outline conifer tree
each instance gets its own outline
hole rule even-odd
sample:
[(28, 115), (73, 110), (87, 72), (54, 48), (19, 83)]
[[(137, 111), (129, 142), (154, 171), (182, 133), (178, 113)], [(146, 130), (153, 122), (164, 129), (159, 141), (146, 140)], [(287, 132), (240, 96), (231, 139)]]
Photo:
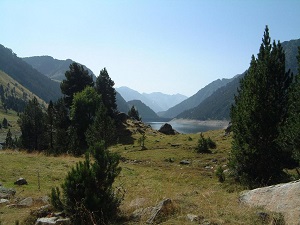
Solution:
[(75, 63), (71, 63), (73, 64), (70, 64), (69, 69), (65, 74), (66, 79), (61, 82), (61, 90), (65, 97), (64, 98), (66, 104), (69, 109), (71, 106), (74, 94), (81, 91), (87, 86), (94, 86), (94, 83), (92, 77), (87, 70), (84, 70), (83, 66), (79, 64)]
[(241, 81), (237, 96), (235, 98), (235, 104), (231, 110), (231, 116), (233, 136), (233, 141), (231, 153), (230, 164), (232, 170), (236, 178), (242, 182), (250, 186), (265, 185), (272, 183), (277, 182), (282, 174), (282, 170), (285, 166), (284, 164), (286, 156), (282, 150), (280, 140), (280, 136), (281, 130), (287, 118), (288, 98), (288, 92), (292, 79), (289, 71), (285, 73), (285, 55), (280, 42), (271, 44), (271, 40), (268, 27), (266, 26), (264, 34), (257, 58), (252, 56), (250, 67), (245, 76)]
[[(90, 147), (90, 155), (86, 154), (85, 161), (77, 163), (75, 167), (69, 172), (62, 186), (62, 196), (60, 196), (60, 192), (58, 188), (52, 189), (51, 200), (54, 207), (60, 210), (64, 210), (71, 219), (72, 223), (77, 225), (94, 224), (112, 224), (108, 222), (115, 220), (121, 200), (120, 196), (117, 195), (112, 186), (121, 169), (118, 165), (120, 157), (115, 153), (109, 152), (104, 146), (104, 142), (98, 142)], [(92, 155), (93, 160), (89, 159)]]
[(113, 86), (115, 85), (114, 81), (110, 78), (106, 68), (105, 68), (100, 71), (100, 75), (97, 77), (96, 84), (96, 89), (97, 93), (101, 95), (103, 103), (107, 109), (108, 113), (109, 116), (113, 118), (117, 112), (116, 96), (116, 92)]

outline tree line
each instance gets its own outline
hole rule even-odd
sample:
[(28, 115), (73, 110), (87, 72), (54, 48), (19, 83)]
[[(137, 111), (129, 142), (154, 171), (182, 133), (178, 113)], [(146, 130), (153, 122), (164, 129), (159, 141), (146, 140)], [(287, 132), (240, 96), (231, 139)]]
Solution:
[(21, 135), (19, 139), (19, 145), (29, 151), (37, 150), (38, 151), (45, 151), (51, 154), (55, 154), (70, 153), (76, 155), (80, 155), (84, 153), (91, 144), (104, 139), (106, 147), (110, 145), (116, 140), (116, 116), (118, 112), (116, 102), (116, 93), (114, 87), (114, 83), (111, 79), (106, 69), (101, 70), (95, 83), (88, 71), (83, 68), (83, 66), (73, 62), (65, 74), (65, 78), (60, 85), (61, 91), (64, 96), (55, 102), (50, 101), (46, 111), (41, 107), (36, 98), (34, 98), (28, 102), (18, 121), (21, 131)]

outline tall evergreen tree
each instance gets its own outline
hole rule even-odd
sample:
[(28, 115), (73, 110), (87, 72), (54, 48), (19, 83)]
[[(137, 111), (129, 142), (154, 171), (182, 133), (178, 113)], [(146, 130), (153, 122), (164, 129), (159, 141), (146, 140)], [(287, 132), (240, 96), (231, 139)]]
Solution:
[(293, 83), (291, 87), (289, 102), (289, 117), (283, 132), (282, 138), (284, 141), (284, 147), (286, 151), (291, 152), (291, 153), (298, 162), (298, 166), (300, 162), (300, 47), (298, 47), (298, 54), (297, 58), (298, 66), (298, 72)]
[(102, 103), (101, 96), (97, 94), (94, 88), (90, 87), (86, 87), (84, 90), (75, 94), (71, 108), (71, 112), (70, 113), (72, 125), (74, 129), (75, 135), (73, 132), (73, 138), (76, 138), (76, 142), (75, 142), (77, 146), (72, 146), (77, 148), (76, 154), (82, 154), (87, 147), (86, 137), (85, 135), (87, 130), (89, 126), (93, 123), (96, 112), (98, 108)]
[(71, 106), (74, 94), (81, 91), (87, 86), (94, 86), (94, 83), (92, 77), (87, 70), (85, 70), (83, 66), (79, 64), (75, 63), (71, 63), (69, 67), (69, 70), (65, 72), (65, 74), (66, 80), (63, 80), (61, 84), (61, 90), (64, 95), (65, 95), (64, 99), (66, 104), (69, 109)]
[(50, 101), (47, 109), (47, 129), (49, 141), (49, 148), (52, 149), (53, 149), (54, 145), (54, 114), (55, 113), (54, 109), (54, 105), (52, 101)]
[(105, 68), (100, 71), (100, 75), (97, 77), (96, 84), (96, 92), (102, 96), (102, 100), (104, 104), (108, 111), (108, 113), (113, 119), (117, 111), (116, 96), (116, 92), (113, 86), (115, 85), (114, 81), (110, 78), (106, 68)]
[(236, 177), (242, 182), (250, 186), (270, 184), (276, 182), (282, 174), (282, 170), (285, 166), (285, 155), (281, 148), (280, 137), (281, 130), (287, 118), (288, 98), (288, 92), (292, 79), (289, 71), (285, 73), (285, 55), (280, 42), (271, 44), (268, 27), (266, 27), (257, 59), (253, 56), (247, 73), (241, 81), (237, 96), (235, 98), (235, 104), (231, 110), (232, 130), (234, 134), (230, 161), (230, 165)]
[(39, 151), (43, 150), (47, 148), (46, 133), (45, 125), (46, 123), (45, 118), (45, 114), (42, 110), (42, 108), (35, 97), (34, 96), (33, 100), (30, 100), (26, 106), (24, 112), (21, 114), (18, 122), (21, 130), (21, 139), (22, 147), (29, 150), (29, 151), (34, 150), (39, 150)]

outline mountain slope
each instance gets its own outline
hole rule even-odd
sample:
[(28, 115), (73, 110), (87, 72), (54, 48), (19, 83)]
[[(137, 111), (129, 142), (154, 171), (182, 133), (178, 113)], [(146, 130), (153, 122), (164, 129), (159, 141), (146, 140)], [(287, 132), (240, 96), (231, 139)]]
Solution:
[(133, 106), (138, 110), (139, 114), (142, 119), (143, 122), (151, 121), (155, 121), (159, 120), (159, 116), (149, 107), (142, 102), (143, 101), (137, 100), (132, 100), (127, 102), (130, 108)]
[[(22, 58), (23, 60), (29, 64), (34, 68), (41, 73), (54, 80), (61, 81), (66, 78), (65, 77), (65, 72), (69, 69), (69, 65), (73, 63), (74, 61), (70, 59), (62, 60), (54, 59), (53, 57), (49, 56), (31, 56), (33, 57), (28, 57)], [(90, 73), (92, 75), (94, 80), (96, 79), (95, 75), (93, 73), (90, 69), (83, 65), (84, 69), (89, 71), (89, 75)]]
[(159, 106), (161, 110), (159, 111), (165, 111), (174, 106), (188, 98), (185, 96), (180, 94), (170, 95), (159, 92), (154, 92), (149, 94), (147, 93), (143, 93), (142, 95), (153, 102), (154, 102)]
[[(219, 89), (209, 97), (196, 107), (186, 111), (176, 116), (176, 118), (203, 120), (216, 119), (221, 120), (226, 119), (230, 119), (230, 108), (234, 101), (234, 95), (237, 94), (237, 90), (239, 86), (239, 81), (245, 74), (245, 73), (240, 76), (236, 78), (225, 86)], [(297, 61), (296, 57), (298, 53), (297, 49), (300, 44), (300, 39), (296, 40), (286, 41), (281, 44), (286, 54), (286, 70), (290, 69), (295, 75), (297, 72)]]
[(39, 72), (20, 58), (10, 49), (6, 48), (2, 45), (0, 45), (0, 69), (6, 73), (10, 76), (15, 80), (35, 94), (47, 102), (58, 99), (61, 95), (60, 86), (58, 82), (53, 81), (49, 78)]
[(122, 112), (127, 114), (129, 110), (130, 109), (128, 104), (121, 95), (117, 92), (116, 93), (116, 100), (117, 108), (119, 112)]
[(232, 79), (219, 79), (212, 82), (200, 90), (195, 94), (189, 98), (169, 109), (165, 112), (160, 113), (158, 114), (162, 117), (169, 118), (173, 118), (184, 111), (195, 107), (199, 105), (201, 102), (212, 94), (219, 88), (226, 85), (227, 84), (235, 78), (230, 78)]
[(143, 95), (136, 91), (127, 87), (123, 86), (123, 87), (116, 88), (116, 91), (120, 93), (121, 95), (127, 102), (133, 100), (139, 100), (141, 101), (148, 106), (155, 112), (161, 111), (162, 109), (157, 103), (149, 99)]
[(28, 100), (32, 100), (35, 96), (36, 97), (39, 103), (44, 107), (46, 107), (46, 105), (45, 101), (44, 101), (24, 87), (19, 83), (7, 74), (4, 72), (0, 70), (0, 109), (11, 109), (17, 112), (22, 112)]

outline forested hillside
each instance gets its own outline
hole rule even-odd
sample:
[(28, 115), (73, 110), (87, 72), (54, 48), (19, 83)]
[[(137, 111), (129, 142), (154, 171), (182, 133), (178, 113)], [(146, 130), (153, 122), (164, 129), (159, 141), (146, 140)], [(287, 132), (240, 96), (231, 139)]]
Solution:
[[(232, 81), (225, 86), (219, 89), (209, 97), (207, 98), (200, 104), (196, 107), (186, 111), (176, 116), (176, 118), (195, 119), (199, 120), (218, 119), (218, 120), (229, 119), (230, 108), (234, 101), (234, 96), (237, 92), (239, 85), (239, 80), (244, 74), (238, 77), (237, 77)], [(300, 46), (300, 39), (296, 40), (286, 41), (281, 44), (285, 52), (286, 62), (286, 70), (290, 69), (293, 74), (297, 74), (297, 47)]]
[(129, 101), (128, 104), (130, 108), (133, 106), (138, 110), (140, 116), (144, 122), (151, 121), (157, 121), (159, 120), (159, 116), (149, 107), (142, 102), (143, 101), (137, 100), (131, 100), (133, 101)]
[(22, 85), (41, 98), (47, 102), (58, 99), (61, 95), (60, 87), (58, 82), (53, 81), (49, 78), (39, 72), (16, 55), (12, 50), (7, 48), (0, 44), (0, 69), (6, 73)]
[[(49, 56), (31, 56), (33, 57), (28, 57), (22, 58), (23, 60), (29, 64), (34, 68), (41, 73), (54, 80), (61, 81), (66, 78), (65, 77), (65, 72), (69, 69), (69, 65), (73, 63), (74, 61), (70, 59), (62, 60), (54, 59), (53, 57)], [(93, 76), (94, 81), (96, 79), (95, 75), (93, 73), (90, 69), (83, 65), (84, 69), (89, 71), (88, 72)]]
[(13, 110), (17, 112), (21, 112), (23, 111), (28, 100), (30, 100), (36, 97), (41, 105), (45, 107), (46, 103), (41, 99), (13, 79), (8, 75), (2, 71), (0, 71), (0, 109), (7, 110)]
[(162, 117), (169, 118), (173, 118), (175, 117), (186, 110), (188, 110), (197, 106), (204, 100), (210, 96), (212, 94), (219, 88), (225, 85), (230, 82), (233, 78), (231, 79), (219, 79), (212, 82), (200, 90), (195, 94), (189, 98), (185, 100), (173, 107), (164, 112), (158, 114)]

